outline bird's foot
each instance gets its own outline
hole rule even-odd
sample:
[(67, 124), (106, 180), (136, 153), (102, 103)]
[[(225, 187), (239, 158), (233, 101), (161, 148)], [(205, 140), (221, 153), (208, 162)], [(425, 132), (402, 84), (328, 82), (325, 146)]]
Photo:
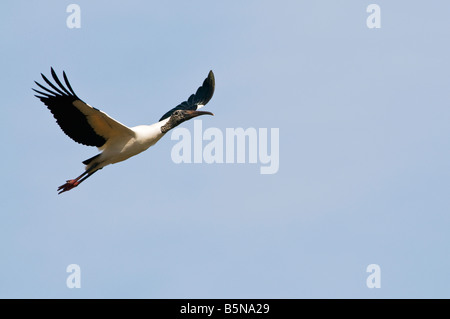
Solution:
[(72, 180), (67, 180), (65, 184), (58, 187), (58, 194), (60, 194), (67, 191), (71, 190), (71, 189), (76, 187), (79, 185), (79, 181), (76, 179), (70, 179)]

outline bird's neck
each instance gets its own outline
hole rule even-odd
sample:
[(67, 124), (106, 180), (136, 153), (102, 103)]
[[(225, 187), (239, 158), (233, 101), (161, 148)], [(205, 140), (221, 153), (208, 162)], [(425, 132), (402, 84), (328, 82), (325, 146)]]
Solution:
[(175, 121), (173, 121), (172, 117), (169, 117), (169, 118), (160, 122), (162, 124), (160, 129), (163, 134), (167, 133), (167, 132), (177, 126), (178, 124), (175, 123)]

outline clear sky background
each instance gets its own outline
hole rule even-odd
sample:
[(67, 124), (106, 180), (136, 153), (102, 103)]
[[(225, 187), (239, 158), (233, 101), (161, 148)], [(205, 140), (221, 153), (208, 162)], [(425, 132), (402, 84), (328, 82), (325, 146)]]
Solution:
[[(69, 29), (66, 25), (68, 1), (11, 1), (0, 4), (1, 74), (2, 109), (0, 132), (2, 176), (0, 206), (0, 298), (450, 298), (450, 110), (449, 105), (450, 3), (445, 1), (248, 1), (75, 1), (81, 8), (81, 29)], [(203, 117), (203, 128), (280, 128), (280, 169), (275, 175), (260, 175), (260, 164), (174, 164), (170, 156), (173, 142), (168, 134), (151, 149), (125, 162), (108, 166), (74, 190), (57, 196), (56, 187), (83, 172), (82, 161), (98, 153), (95, 148), (79, 145), (64, 135), (45, 106), (33, 96), (34, 80), (40, 80), (40, 73), (49, 74), (52, 65), (59, 75), (65, 70), (75, 91), (82, 99), (129, 126), (155, 123), (163, 113), (192, 95), (212, 68), (216, 77), (216, 93), (205, 109), (215, 113), (215, 117)], [(368, 29), (366, 7), (373, 2), (381, 7), (381, 29)], [(381, 268), (381, 288), (366, 287), (367, 265), (378, 264)], [(70, 289), (66, 286), (68, 264), (81, 266), (81, 288)], [(193, 121), (180, 125), (193, 132)]]

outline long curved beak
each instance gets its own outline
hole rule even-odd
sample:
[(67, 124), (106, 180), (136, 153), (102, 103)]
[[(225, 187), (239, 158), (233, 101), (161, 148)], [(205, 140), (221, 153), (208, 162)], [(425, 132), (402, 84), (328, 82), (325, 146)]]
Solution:
[(214, 114), (210, 112), (204, 111), (187, 110), (185, 111), (186, 115), (186, 119), (190, 119), (201, 115), (210, 115), (214, 116)]

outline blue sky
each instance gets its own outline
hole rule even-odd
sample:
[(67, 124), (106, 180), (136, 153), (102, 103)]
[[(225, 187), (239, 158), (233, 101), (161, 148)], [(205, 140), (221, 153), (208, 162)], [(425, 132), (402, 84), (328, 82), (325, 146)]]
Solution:
[[(450, 4), (442, 1), (421, 2), (399, 1), (323, 1), (229, 1), (225, 3), (206, 1), (181, 2), (119, 1), (17, 1), (2, 4), (0, 24), (3, 113), (1, 118), (2, 174), (0, 209), (0, 298), (449, 298), (450, 155), (449, 62)], [(202, 118), (203, 128), (279, 128), (280, 170), (274, 175), (259, 175), (259, 164), (174, 164), (170, 152), (175, 143), (168, 134), (151, 149), (125, 162), (108, 166), (74, 190), (58, 196), (55, 188), (83, 171), (82, 161), (98, 153), (96, 149), (77, 144), (62, 133), (48, 110), (30, 91), (41, 72), (48, 75), (52, 65), (59, 75), (65, 70), (78, 97), (127, 125), (153, 124), (168, 110), (195, 92), (211, 68), (216, 76), (216, 93), (205, 109), (216, 115)], [(381, 7), (381, 29), (366, 28), (367, 6), (373, 2)], [(66, 24), (68, 4), (77, 3), (81, 9), (81, 29), (68, 29)], [(381, 288), (368, 289), (366, 266), (377, 263), (381, 269)], [(81, 270), (81, 288), (68, 289), (66, 266), (77, 263)], [(193, 121), (181, 125), (193, 132)]]

